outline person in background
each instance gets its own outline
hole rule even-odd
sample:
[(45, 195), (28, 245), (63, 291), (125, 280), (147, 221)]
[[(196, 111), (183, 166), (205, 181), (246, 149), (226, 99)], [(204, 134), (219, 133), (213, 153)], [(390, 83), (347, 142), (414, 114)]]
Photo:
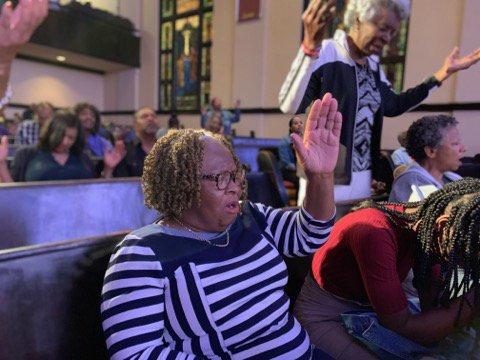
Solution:
[(412, 123), (407, 132), (406, 147), (407, 152), (415, 161), (402, 173), (394, 180), (390, 194), (389, 201), (399, 202), (420, 201), (431, 193), (443, 187), (446, 183), (462, 179), (458, 174), (454, 173), (461, 165), (460, 159), (465, 151), (458, 128), (458, 122), (455, 118), (445, 115), (434, 115), (421, 118)]
[(166, 135), (167, 132), (172, 129), (180, 129), (180, 123), (177, 114), (173, 113), (172, 113), (168, 120), (167, 124), (167, 128), (161, 127), (157, 132), (157, 139), (165, 135)]
[(178, 118), (177, 114), (171, 114), (170, 118), (168, 120), (168, 129), (177, 129), (177, 130), (181, 128), (180, 122)]
[(8, 129), (7, 131), (6, 122), (7, 120), (3, 118), (2, 118), (0, 122), (0, 137), (4, 136), (5, 135), (10, 135)]
[[(480, 180), (470, 178), (447, 184), (444, 188), (433, 193), (421, 203), (377, 203), (370, 201), (363, 202), (352, 212), (341, 218), (334, 226), (326, 244), (315, 253), (310, 273), (296, 302), (294, 313), (310, 335), (313, 344), (336, 359), (378, 359), (365, 345), (381, 359), (399, 359), (436, 358), (426, 346), (433, 345), (469, 322), (480, 313), (480, 304), (478, 297), (480, 286), (480, 268), (477, 263), (480, 244)], [(421, 305), (409, 303), (401, 284), (412, 267)]]
[(22, 112), (21, 121), (28, 120), (30, 120), (34, 118), (35, 114), (34, 110), (35, 106), (35, 104), (32, 104), (26, 109)]
[[(49, 120), (42, 130), (38, 145), (17, 150), (12, 166), (12, 176), (15, 181), (34, 181), (57, 180), (86, 179), (94, 177), (93, 164), (84, 152), (84, 133), (80, 121), (76, 115), (67, 111), (58, 111), (51, 120)], [(114, 169), (121, 160), (122, 154), (116, 149), (105, 152), (103, 160), (104, 166), (102, 176), (111, 179)]]
[(211, 118), (213, 114), (217, 114), (220, 118), (222, 123), (224, 135), (232, 135), (232, 124), (240, 121), (240, 100), (236, 100), (234, 113), (231, 112), (222, 108), (222, 104), (220, 99), (218, 97), (214, 97), (210, 102), (210, 108), (201, 108), (201, 127), (205, 128), (207, 121)]
[(318, 349), (313, 352), (308, 336), (289, 311), (289, 300), (284, 289), (287, 282), (287, 270), (281, 255), (292, 257), (305, 257), (326, 241), (335, 216), (335, 205), (333, 199), (333, 170), (338, 152), (341, 117), (335, 100), (327, 93), (322, 101), (316, 101), (308, 118), (304, 139), (294, 133), (292, 139), (308, 178), (308, 189), (304, 206), (299, 209), (277, 209), (246, 201), (246, 182), (244, 169), (226, 137), (201, 130), (175, 130), (158, 140), (146, 160), (142, 181), (146, 204), (163, 214), (158, 221), (131, 233), (117, 246), (106, 271), (102, 293), (102, 325), (111, 359), (151, 358), (178, 359), (293, 359), (301, 360), (324, 359)]
[(103, 157), (106, 152), (112, 149), (112, 143), (108, 140), (99, 134), (101, 123), (100, 113), (96, 107), (89, 103), (83, 102), (75, 105), (74, 112), (80, 120), (83, 130), (86, 143), (85, 144), (85, 150), (87, 154), (96, 157)]
[(3, 123), (4, 124), (0, 124), (0, 136), (7, 135), (5, 136), (12, 137), (12, 138), (16, 136), (18, 129), (18, 125), (19, 123), (14, 119), (5, 119)]
[(119, 140), (125, 141), (125, 134), (124, 129), (121, 125), (111, 122), (109, 125), (108, 123), (107, 130), (110, 135), (111, 133), (112, 141), (115, 142)]
[(281, 110), (286, 113), (302, 114), (312, 101), (330, 91), (338, 101), (345, 122), (342, 129), (340, 155), (336, 170), (336, 180), (335, 197), (337, 201), (363, 198), (371, 196), (372, 179), (376, 179), (379, 172), (382, 121), (384, 116), (398, 116), (418, 105), (429, 95), (430, 91), (439, 86), (453, 74), (461, 70), (469, 68), (480, 60), (480, 48), (463, 57), (459, 57), (459, 50), (456, 46), (445, 59), (439, 69), (418, 85), (399, 94), (395, 93), (380, 66), (379, 59), (385, 47), (396, 37), (402, 20), (409, 16), (410, 0), (349, 0), (344, 15), (344, 22), (348, 32), (338, 29), (332, 39), (324, 39), (335, 12), (335, 0), (312, 0), (302, 16), (304, 34), (301, 46), (279, 93), (279, 102)]
[(156, 134), (159, 129), (158, 118), (154, 110), (149, 107), (142, 107), (134, 114), (134, 125), (136, 137), (133, 142), (125, 144), (126, 148), (126, 153), (122, 160), (115, 169), (114, 174), (115, 177), (122, 177), (141, 176), (143, 172), (144, 159), (153, 147), (157, 139)]
[(35, 105), (34, 110), (34, 118), (30, 120), (25, 120), (20, 124), (18, 132), (19, 144), (24, 145), (34, 145), (38, 143), (40, 133), (45, 124), (51, 119), (54, 113), (54, 109), (53, 105), (49, 102), (42, 102)]
[(279, 162), (282, 175), (284, 179), (293, 183), (298, 188), (299, 179), (297, 175), (296, 157), (292, 145), (291, 134), (295, 133), (299, 135), (299, 136), (303, 136), (304, 127), (302, 118), (299, 116), (293, 116), (289, 121), (289, 133), (286, 137), (282, 138), (282, 142), (278, 149), (279, 153)]
[(17, 112), (15, 112), (13, 116), (13, 119), (17, 124), (21, 122), (22, 120), (22, 116)]
[(406, 147), (407, 131), (402, 131), (404, 132), (399, 133), (397, 139), (400, 145), (401, 146), (398, 148), (392, 153), (391, 157), (395, 167), (397, 167), (401, 165), (408, 165), (413, 161), (411, 157), (407, 154)]
[(222, 121), (218, 113), (212, 113), (208, 119), (204, 126), (205, 130), (209, 131), (215, 134), (220, 134), (225, 135), (224, 131), (224, 127), (222, 123)]
[(134, 126), (130, 125), (125, 125), (124, 130), (124, 135), (123, 140), (125, 144), (133, 142), (136, 136), (135, 135), (135, 131)]

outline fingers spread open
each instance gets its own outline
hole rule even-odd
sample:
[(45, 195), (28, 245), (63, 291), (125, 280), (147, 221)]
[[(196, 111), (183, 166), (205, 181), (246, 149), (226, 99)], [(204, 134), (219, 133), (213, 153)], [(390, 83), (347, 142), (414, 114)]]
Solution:
[(466, 57), (468, 57), (475, 62), (478, 62), (476, 61), (480, 60), (480, 48), (476, 50), (471, 53)]
[(314, 0), (310, 2), (310, 5), (312, 5), (311, 12), (312, 19), (315, 19), (321, 11), (322, 7), (321, 5), (321, 1), (319, 0)]
[(452, 51), (449, 55), (448, 57), (452, 59), (457, 58), (459, 54), (459, 50), (458, 46), (455, 46)]
[(334, 6), (335, 2), (335, 0), (329, 0), (329, 1), (323, 4), (323, 6), (319, 7), (319, 11), (316, 13), (315, 17), (315, 21), (319, 22), (325, 19), (328, 14), (330, 13), (330, 9)]

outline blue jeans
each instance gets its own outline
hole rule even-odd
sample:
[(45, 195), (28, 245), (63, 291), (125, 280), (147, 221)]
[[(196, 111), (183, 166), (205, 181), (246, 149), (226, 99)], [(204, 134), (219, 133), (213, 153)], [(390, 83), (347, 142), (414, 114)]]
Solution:
[[(379, 324), (376, 314), (372, 311), (350, 311), (342, 314), (341, 319), (342, 323), (350, 334), (365, 345), (378, 356), (382, 359), (394, 360), (403, 359), (415, 359), (431, 353), (431, 349), (422, 346), (386, 328)], [(409, 308), (412, 313), (417, 313), (421, 311), (416, 304), (409, 302)]]

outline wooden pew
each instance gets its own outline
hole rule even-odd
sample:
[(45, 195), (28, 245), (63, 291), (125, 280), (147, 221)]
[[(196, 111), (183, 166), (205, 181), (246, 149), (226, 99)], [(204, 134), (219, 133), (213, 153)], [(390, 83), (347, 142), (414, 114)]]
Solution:
[(54, 181), (0, 184), (0, 249), (58, 241), (104, 235), (111, 232), (135, 229), (150, 223), (158, 216), (157, 212), (145, 207), (139, 178), (126, 178), (107, 180), (101, 179), (66, 181)]
[(115, 233), (100, 237), (64, 242), (36, 245), (0, 251), (0, 360), (33, 359), (107, 359), (105, 343), (101, 327), (100, 308), (100, 297), (104, 274), (111, 254), (115, 245), (122, 239), (125, 233)]
[[(106, 359), (107, 357), (101, 325), (100, 310), (100, 295), (104, 274), (111, 254), (115, 246), (124, 236), (126, 232), (118, 232), (97, 237), (63, 242), (47, 243), (0, 251), (0, 324), (0, 360), (19, 359)], [(294, 286), (298, 293), (310, 265), (309, 259), (301, 259), (300, 268), (289, 265), (290, 286)], [(269, 180), (267, 175), (256, 174), (256, 180), (250, 175), (250, 181)], [(291, 294), (287, 284), (287, 293), (295, 299), (296, 293)], [(348, 203), (342, 203), (344, 211)]]
[[(99, 179), (68, 181), (59, 181), (0, 184), (0, 249), (95, 236), (99, 236), (116, 231), (126, 231), (142, 227), (152, 222), (159, 216), (157, 212), (145, 207), (139, 177), (107, 180)], [(268, 176), (263, 173), (248, 173), (247, 178), (249, 185), (248, 197), (251, 201), (264, 203), (273, 206), (281, 206), (279, 195)]]

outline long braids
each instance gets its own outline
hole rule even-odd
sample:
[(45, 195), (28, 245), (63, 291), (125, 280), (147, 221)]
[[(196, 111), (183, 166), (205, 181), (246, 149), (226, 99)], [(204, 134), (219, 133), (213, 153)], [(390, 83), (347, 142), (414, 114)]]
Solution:
[[(431, 280), (431, 267), (440, 263), (441, 279), (441, 287), (437, 297), (437, 304), (446, 305), (454, 298), (480, 284), (480, 179), (466, 178), (461, 180), (447, 184), (441, 189), (433, 193), (421, 202), (409, 203), (376, 203), (372, 201), (365, 201), (354, 209), (369, 208), (375, 208), (383, 212), (394, 225), (406, 229), (420, 221), (417, 230), (417, 247), (414, 271), (416, 288), (426, 288)], [(443, 229), (445, 235), (439, 238), (437, 219), (444, 214), (448, 205), (452, 206), (446, 223)], [(461, 196), (475, 194), (467, 201), (461, 200)], [(404, 210), (418, 208), (418, 210), (409, 213)], [(400, 206), (403, 210), (397, 210), (396, 206)], [(463, 278), (459, 275), (463, 268)]]
[[(415, 276), (420, 287), (425, 287), (430, 279), (430, 270), (433, 265), (441, 264), (442, 285), (437, 300), (441, 305), (447, 305), (450, 300), (469, 290), (471, 286), (479, 284), (478, 252), (480, 237), (478, 224), (480, 223), (480, 180), (469, 178), (446, 184), (442, 189), (431, 194), (420, 207), (417, 218), (420, 222), (417, 233), (417, 238), (420, 249), (416, 253), (416, 271)], [(444, 214), (448, 205), (452, 205), (446, 224), (443, 228), (444, 233), (440, 240), (436, 222), (438, 218)], [(467, 201), (461, 200), (462, 195), (477, 194)], [(459, 269), (463, 269), (463, 279), (459, 278)]]

